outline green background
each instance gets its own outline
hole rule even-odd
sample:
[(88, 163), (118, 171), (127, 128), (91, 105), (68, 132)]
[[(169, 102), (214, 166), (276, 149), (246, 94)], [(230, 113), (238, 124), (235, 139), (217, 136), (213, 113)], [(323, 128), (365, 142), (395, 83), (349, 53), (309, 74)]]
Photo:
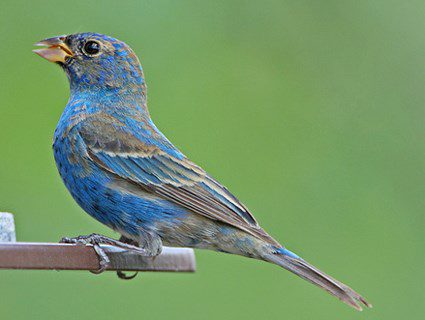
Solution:
[(149, 87), (149, 109), (158, 127), (191, 158), (228, 187), (249, 206), (265, 229), (284, 244), (335, 277), (347, 283), (367, 297), (374, 305), (373, 309), (358, 313), (311, 285), (272, 265), (240, 257), (197, 250), (198, 271), (194, 274), (142, 274), (133, 281), (119, 281), (113, 272), (97, 276), (84, 272), (0, 271), (0, 319), (393, 319), (421, 319), (424, 313), (424, 233), (425, 181), (424, 156), (425, 5), (423, 1), (217, 1), (1, 1), (0, 8), (0, 210), (15, 213), (19, 241), (57, 241), (60, 237), (96, 232), (115, 235), (83, 212), (70, 197), (57, 174), (51, 149), (53, 131), (68, 97), (68, 81), (60, 69), (31, 53), (32, 44), (46, 37), (85, 31), (95, 31), (114, 36), (129, 43), (141, 59)]

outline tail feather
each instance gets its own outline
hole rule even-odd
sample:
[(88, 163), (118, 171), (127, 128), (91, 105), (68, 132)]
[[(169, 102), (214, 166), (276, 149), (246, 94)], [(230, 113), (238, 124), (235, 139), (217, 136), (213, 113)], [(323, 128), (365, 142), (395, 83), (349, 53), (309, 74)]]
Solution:
[(274, 263), (290, 271), (308, 281), (325, 290), (350, 306), (360, 311), (362, 310), (362, 305), (371, 309), (372, 305), (365, 300), (362, 296), (346, 285), (332, 278), (290, 251), (283, 248), (280, 248), (276, 254), (268, 255), (265, 259), (270, 262)]

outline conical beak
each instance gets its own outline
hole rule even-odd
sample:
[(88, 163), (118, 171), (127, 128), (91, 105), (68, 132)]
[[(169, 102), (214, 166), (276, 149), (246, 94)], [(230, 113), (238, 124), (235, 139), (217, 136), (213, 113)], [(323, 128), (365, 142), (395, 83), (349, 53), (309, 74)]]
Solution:
[(61, 63), (65, 63), (65, 61), (68, 57), (72, 57), (73, 53), (69, 47), (65, 43), (66, 36), (59, 36), (56, 37), (45, 39), (35, 44), (37, 46), (46, 46), (46, 48), (37, 49), (33, 50), (33, 52), (51, 62)]

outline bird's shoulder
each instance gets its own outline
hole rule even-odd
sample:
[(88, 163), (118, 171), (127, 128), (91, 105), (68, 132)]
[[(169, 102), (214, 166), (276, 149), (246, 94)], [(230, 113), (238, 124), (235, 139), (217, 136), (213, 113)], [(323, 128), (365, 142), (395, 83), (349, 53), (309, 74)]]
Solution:
[(161, 152), (169, 154), (181, 160), (185, 156), (176, 148), (172, 144), (156, 127), (150, 119), (150, 118), (142, 113), (133, 113), (128, 115), (124, 115), (120, 113), (116, 114), (113, 112), (97, 111), (86, 115), (79, 117), (78, 132), (92, 149), (101, 150), (110, 154), (125, 155), (142, 155), (149, 156), (153, 154)]

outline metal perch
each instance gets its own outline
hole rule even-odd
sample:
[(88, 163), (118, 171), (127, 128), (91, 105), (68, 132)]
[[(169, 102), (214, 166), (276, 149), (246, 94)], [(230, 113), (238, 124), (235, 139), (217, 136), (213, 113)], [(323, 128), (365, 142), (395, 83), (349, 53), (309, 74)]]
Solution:
[[(48, 243), (36, 243), (16, 242), (15, 230), (13, 220), (13, 216), (9, 213), (0, 213), (0, 269), (27, 269), (50, 270), (97, 270), (99, 267), (99, 262), (97, 254), (91, 246), (72, 244)], [(173, 272), (194, 272), (196, 269), (195, 258), (193, 250), (188, 248), (174, 248), (164, 247), (162, 253), (158, 256), (154, 258), (146, 257), (109, 245), (101, 245), (108, 256), (111, 262), (106, 270)]]

